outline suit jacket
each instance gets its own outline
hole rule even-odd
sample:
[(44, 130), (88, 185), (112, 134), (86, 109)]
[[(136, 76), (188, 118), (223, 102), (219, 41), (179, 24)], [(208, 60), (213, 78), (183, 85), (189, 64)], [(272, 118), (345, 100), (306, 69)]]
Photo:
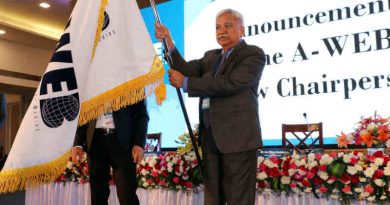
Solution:
[[(116, 136), (118, 139), (118, 141), (122, 148), (127, 151), (131, 151), (132, 148), (135, 144), (143, 148), (144, 148), (145, 144), (149, 118), (146, 107), (146, 101), (144, 100), (137, 103), (113, 112), (113, 117), (115, 125)], [(74, 146), (83, 146), (87, 152), (90, 148), (92, 143), (96, 123), (96, 119), (78, 128), (76, 134), (74, 142)]]
[[(230, 55), (221, 66), (216, 76), (213, 76), (213, 71), (220, 59), (222, 50), (218, 49), (207, 51), (201, 59), (194, 60), (187, 62), (184, 60), (176, 49), (172, 53), (173, 67), (188, 78), (187, 85), (187, 91), (189, 96), (210, 98), (209, 119), (206, 119), (210, 122), (214, 139), (219, 150), (223, 153), (232, 153), (253, 150), (262, 147), (261, 131), (258, 112), (258, 91), (259, 83), (265, 64), (265, 55), (262, 49), (251, 45), (247, 45), (243, 39), (234, 49)], [(200, 111), (200, 129), (203, 129), (202, 118), (202, 111)]]

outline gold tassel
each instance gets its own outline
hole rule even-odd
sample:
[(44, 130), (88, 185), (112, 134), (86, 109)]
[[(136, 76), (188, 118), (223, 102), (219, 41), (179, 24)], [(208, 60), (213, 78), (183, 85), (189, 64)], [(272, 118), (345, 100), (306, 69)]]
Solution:
[[(78, 124), (81, 125), (88, 123), (90, 120), (95, 119), (100, 115), (106, 112), (116, 111), (123, 107), (136, 103), (155, 93), (157, 102), (161, 104), (161, 103), (165, 98), (166, 92), (165, 85), (161, 85), (163, 80), (164, 74), (164, 68), (160, 59), (156, 55), (151, 67), (150, 72), (144, 75), (140, 76), (118, 86), (95, 97), (89, 100), (82, 103), (81, 108), (79, 120)], [(148, 86), (157, 87), (154, 89), (146, 89), (149, 91), (145, 93), (145, 87)]]
[(13, 170), (2, 170), (0, 173), (0, 193), (14, 192), (18, 190), (23, 190), (27, 187), (31, 187), (36, 186), (43, 183), (48, 183), (52, 182), (62, 174), (66, 167), (66, 165), (70, 157), (70, 150), (62, 156), (48, 163), (37, 165), (31, 167)]
[(162, 82), (155, 90), (156, 101), (158, 105), (161, 105), (164, 100), (165, 100), (166, 96), (166, 85)]
[(108, 0), (102, 0), (101, 3), (98, 14), (98, 21), (97, 25), (95, 38), (94, 40), (94, 44), (91, 57), (91, 61), (93, 60), (97, 46), (98, 45), (101, 34), (104, 21), (104, 14), (105, 8), (108, 4)]

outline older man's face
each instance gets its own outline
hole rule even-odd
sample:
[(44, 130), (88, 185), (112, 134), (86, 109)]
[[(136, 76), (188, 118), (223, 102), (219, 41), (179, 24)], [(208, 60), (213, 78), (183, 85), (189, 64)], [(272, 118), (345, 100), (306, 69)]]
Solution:
[(216, 23), (216, 37), (217, 41), (222, 47), (225, 51), (235, 46), (241, 39), (244, 33), (244, 29), (243, 25), (240, 24), (235, 17), (228, 13), (224, 13), (217, 18)]

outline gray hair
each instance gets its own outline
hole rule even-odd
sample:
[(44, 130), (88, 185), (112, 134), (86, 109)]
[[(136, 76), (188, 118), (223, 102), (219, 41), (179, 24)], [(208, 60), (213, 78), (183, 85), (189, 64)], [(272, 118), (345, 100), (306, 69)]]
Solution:
[(224, 9), (220, 11), (219, 11), (216, 16), (216, 18), (218, 18), (223, 14), (227, 13), (232, 15), (242, 26), (244, 26), (244, 22), (243, 15), (239, 12), (233, 9)]

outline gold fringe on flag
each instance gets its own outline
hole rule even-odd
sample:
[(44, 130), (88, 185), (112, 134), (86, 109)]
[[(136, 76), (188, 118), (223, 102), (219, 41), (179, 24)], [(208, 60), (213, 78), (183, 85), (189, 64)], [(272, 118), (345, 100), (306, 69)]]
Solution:
[(104, 14), (105, 8), (108, 4), (108, 0), (102, 0), (101, 3), (99, 10), (98, 17), (98, 21), (97, 26), (96, 33), (94, 41), (94, 44), (91, 57), (91, 61), (93, 60), (96, 50), (97, 45), (98, 45), (101, 34), (104, 21)]
[(48, 163), (38, 165), (26, 168), (19, 169), (13, 170), (4, 170), (0, 172), (0, 193), (14, 192), (16, 191), (25, 189), (27, 187), (33, 187), (43, 183), (48, 183), (52, 182), (60, 176), (65, 169), (68, 161), (70, 157), (70, 150), (62, 156)]
[(133, 79), (114, 88), (89, 100), (82, 103), (81, 108), (78, 125), (82, 125), (88, 123), (90, 120), (95, 119), (100, 115), (106, 112), (116, 111), (117, 110), (128, 105), (134, 104), (146, 98), (154, 93), (156, 96), (157, 103), (161, 104), (161, 103), (165, 98), (166, 94), (165, 85), (163, 82), (164, 68), (160, 59), (156, 56), (152, 65), (150, 72), (146, 74)]

